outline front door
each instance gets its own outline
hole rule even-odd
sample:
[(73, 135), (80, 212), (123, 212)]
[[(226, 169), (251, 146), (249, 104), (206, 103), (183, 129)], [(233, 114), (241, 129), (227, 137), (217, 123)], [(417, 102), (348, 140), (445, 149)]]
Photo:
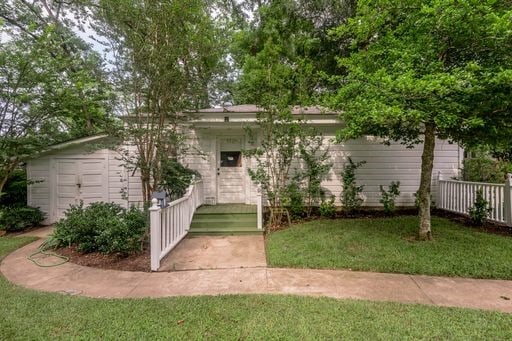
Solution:
[(217, 167), (217, 203), (245, 203), (245, 167), (243, 158), (241, 152), (244, 140), (243, 136), (232, 136), (228, 137), (218, 137), (218, 144)]

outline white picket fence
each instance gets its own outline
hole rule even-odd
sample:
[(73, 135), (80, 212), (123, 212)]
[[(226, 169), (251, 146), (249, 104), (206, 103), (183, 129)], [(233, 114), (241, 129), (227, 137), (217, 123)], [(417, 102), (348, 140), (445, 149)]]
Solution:
[(508, 174), (504, 184), (499, 184), (459, 181), (457, 180), (445, 180), (440, 177), (438, 181), (438, 194), (436, 204), (437, 208), (461, 214), (469, 214), (469, 210), (474, 204), (478, 190), (482, 189), (484, 198), (488, 201), (492, 209), (488, 220), (512, 226), (512, 175)]
[(151, 270), (156, 271), (159, 269), (161, 260), (187, 235), (192, 219), (197, 208), (203, 204), (203, 184), (201, 180), (197, 180), (188, 189), (184, 197), (171, 202), (164, 208), (159, 207), (157, 198), (152, 200), (152, 205), (150, 209), (150, 239), (151, 261)]

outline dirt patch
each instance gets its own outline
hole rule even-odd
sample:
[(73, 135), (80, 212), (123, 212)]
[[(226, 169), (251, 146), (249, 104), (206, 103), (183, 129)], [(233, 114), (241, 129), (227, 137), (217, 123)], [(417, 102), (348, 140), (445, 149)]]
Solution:
[(70, 261), (71, 262), (79, 265), (104, 269), (120, 270), (125, 271), (133, 271), (150, 272), (150, 251), (146, 250), (138, 253), (127, 256), (116, 254), (105, 254), (96, 252), (88, 253), (84, 253), (77, 251), (75, 247), (70, 247), (66, 248), (62, 248), (55, 251), (58, 254), (69, 257)]

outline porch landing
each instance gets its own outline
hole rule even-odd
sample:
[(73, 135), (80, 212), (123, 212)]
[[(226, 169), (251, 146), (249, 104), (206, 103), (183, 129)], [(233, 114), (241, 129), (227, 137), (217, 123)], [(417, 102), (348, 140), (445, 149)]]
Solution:
[(266, 260), (264, 242), (262, 235), (248, 235), (246, 236), (203, 236), (189, 237), (182, 240), (162, 261), (159, 271), (197, 270), (206, 269), (230, 269), (266, 267)]
[(233, 204), (220, 204), (210, 206), (206, 205), (202, 206), (197, 209), (192, 221), (189, 231), (189, 235), (193, 236), (204, 235), (247, 235), (262, 234), (263, 231), (257, 229), (257, 205)]

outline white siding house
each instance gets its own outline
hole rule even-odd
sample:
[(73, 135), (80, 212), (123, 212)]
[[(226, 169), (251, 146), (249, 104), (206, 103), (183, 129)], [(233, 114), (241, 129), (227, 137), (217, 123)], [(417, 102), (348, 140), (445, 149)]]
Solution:
[[(89, 152), (87, 146), (106, 136), (96, 136), (56, 146), (39, 157), (28, 162), (28, 178), (37, 182), (28, 188), (28, 205), (41, 208), (47, 215), (47, 223), (55, 222), (62, 217), (64, 212), (69, 206), (83, 200), (85, 204), (96, 201), (116, 202), (126, 207), (142, 202), (141, 182), (137, 171), (133, 174), (125, 169), (116, 152), (105, 149)], [(259, 109), (252, 104), (225, 108), (206, 109), (188, 113), (191, 119), (184, 128), (189, 148), (181, 161), (187, 166), (198, 171), (203, 179), (204, 202), (208, 204), (225, 203), (239, 203), (256, 204), (257, 191), (246, 170), (253, 166), (254, 161), (240, 156), (241, 150), (254, 148), (244, 127), (253, 126)], [(401, 181), (401, 194), (397, 201), (397, 206), (414, 206), (414, 195), (419, 185), (422, 145), (410, 150), (399, 143), (393, 143), (389, 146), (384, 145), (377, 138), (370, 136), (340, 144), (334, 143), (335, 132), (342, 126), (335, 115), (328, 114), (316, 108), (296, 108), (293, 113), (304, 117), (310, 125), (315, 126), (323, 133), (333, 167), (328, 177), (322, 184), (325, 189), (336, 196), (338, 205), (342, 189), (340, 173), (349, 156), (355, 161), (365, 160), (366, 164), (357, 170), (357, 182), (364, 185), (364, 205), (370, 207), (380, 206), (379, 200), (380, 196), (379, 185), (388, 186), (391, 181)], [(461, 165), (463, 151), (456, 145), (438, 139), (435, 150), (434, 177), (440, 172), (445, 179), (456, 176)], [(434, 199), (437, 184), (433, 181)]]
[[(245, 127), (254, 125), (258, 108), (252, 104), (225, 108), (206, 109), (192, 113), (193, 117), (188, 134), (190, 144), (197, 150), (185, 157), (183, 161), (185, 165), (200, 172), (204, 183), (205, 201), (213, 204), (227, 202), (252, 204), (256, 202), (256, 187), (247, 175), (247, 168), (253, 166), (254, 160), (243, 158), (237, 167), (222, 167), (222, 154), (229, 156), (229, 154), (254, 147), (246, 133)], [(322, 184), (326, 190), (336, 196), (336, 203), (340, 204), (339, 198), (342, 191), (341, 172), (349, 156), (355, 161), (367, 161), (364, 165), (356, 171), (358, 183), (364, 185), (364, 207), (379, 207), (380, 192), (379, 185), (388, 186), (391, 181), (401, 181), (401, 194), (397, 201), (397, 206), (413, 206), (415, 201), (414, 193), (418, 190), (420, 176), (422, 145), (412, 149), (393, 141), (390, 146), (384, 145), (380, 139), (370, 136), (338, 144), (334, 142), (336, 131), (343, 126), (335, 115), (325, 113), (317, 108), (296, 108), (294, 114), (305, 117), (309, 125), (315, 126), (324, 135), (324, 146), (329, 149), (330, 161), (334, 164), (328, 177)], [(445, 140), (438, 140), (436, 144), (433, 177), (433, 198), (437, 188), (436, 177), (440, 172), (445, 179), (457, 176), (462, 163), (463, 151), (457, 144), (452, 144)]]

